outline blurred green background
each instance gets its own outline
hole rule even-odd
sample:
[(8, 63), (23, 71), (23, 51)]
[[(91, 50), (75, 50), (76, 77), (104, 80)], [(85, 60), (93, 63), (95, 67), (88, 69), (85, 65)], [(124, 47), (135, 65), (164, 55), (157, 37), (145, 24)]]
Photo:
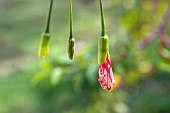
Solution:
[[(102, 89), (98, 81), (97, 48), (97, 41), (100, 35), (101, 28), (100, 23), (100, 16), (98, 0), (73, 0), (74, 24), (74, 30), (76, 42), (76, 53), (73, 61), (70, 61), (67, 56), (67, 41), (69, 34), (69, 13), (68, 0), (54, 0), (54, 8), (52, 16), (51, 29), (51, 35), (50, 54), (47, 60), (42, 60), (38, 59), (38, 51), (41, 34), (44, 30), (46, 20), (49, 6), (49, 0), (0, 0), (0, 113), (170, 113), (170, 60), (163, 58), (159, 51), (163, 49), (163, 54), (170, 55), (170, 51), (162, 46), (159, 39), (154, 40), (152, 43), (142, 50), (138, 49), (139, 42), (148, 35), (154, 32), (156, 28), (159, 24), (167, 8), (169, 0), (103, 0), (104, 4), (105, 16), (107, 31), (110, 41), (110, 52), (114, 74), (116, 81), (116, 85), (113, 91), (109, 92)], [(164, 33), (170, 36), (170, 23), (168, 23)]]

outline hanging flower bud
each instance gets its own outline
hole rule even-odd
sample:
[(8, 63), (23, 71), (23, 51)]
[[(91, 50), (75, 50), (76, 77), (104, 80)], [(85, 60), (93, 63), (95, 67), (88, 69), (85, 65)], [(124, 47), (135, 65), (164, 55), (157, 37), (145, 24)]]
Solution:
[(67, 48), (68, 52), (68, 55), (69, 59), (73, 60), (71, 59), (73, 59), (74, 49), (74, 45), (75, 39), (73, 38), (69, 38), (68, 41), (68, 50)]
[(38, 53), (39, 58), (46, 58), (48, 56), (49, 52), (49, 48), (50, 38), (50, 34), (48, 33), (43, 33), (41, 38), (41, 42), (39, 50), (39, 55)]
[(99, 71), (99, 78), (98, 80), (102, 88), (106, 90), (110, 91), (112, 90), (114, 85), (115, 85), (115, 81), (113, 75), (112, 68), (110, 60), (109, 50), (108, 41), (108, 37), (107, 35), (103, 35), (105, 36), (101, 36), (99, 39), (98, 48), (98, 63), (99, 67), (98, 65)]
[(98, 45), (98, 63), (99, 67), (98, 65), (99, 71), (99, 78), (98, 80), (102, 88), (106, 90), (110, 91), (112, 90), (114, 85), (115, 85), (115, 81), (113, 75), (112, 68), (110, 60), (109, 49), (109, 43), (108, 36), (106, 34), (106, 30), (104, 20), (104, 15), (103, 11), (102, 0), (98, 0), (100, 1), (101, 20), (102, 30), (101, 37), (99, 38)]
[(50, 23), (52, 10), (53, 0), (51, 0), (50, 5), (48, 16), (46, 27), (46, 29), (44, 33), (42, 33), (41, 41), (39, 49), (38, 57), (41, 58), (46, 58), (48, 56), (49, 52), (49, 47), (50, 39), (50, 35), (49, 30), (50, 32), (49, 28), (50, 30)]
[(74, 51), (74, 45), (75, 39), (73, 37), (73, 22), (72, 9), (72, 0), (69, 0), (70, 14), (70, 36), (68, 40), (68, 49), (67, 47), (68, 55), (69, 59), (72, 60), (73, 59)]

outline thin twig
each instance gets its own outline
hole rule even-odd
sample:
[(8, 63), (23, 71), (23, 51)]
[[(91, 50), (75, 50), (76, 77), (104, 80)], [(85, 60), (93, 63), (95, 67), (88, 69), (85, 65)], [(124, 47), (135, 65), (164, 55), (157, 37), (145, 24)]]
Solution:
[(160, 23), (156, 29), (155, 32), (148, 36), (143, 39), (139, 44), (139, 48), (142, 49), (148, 45), (154, 40), (159, 37), (163, 45), (164, 45), (169, 48), (170, 46), (170, 41), (168, 37), (169, 36), (166, 36), (164, 32), (165, 30), (170, 17), (170, 2), (169, 0), (167, 10), (165, 12), (165, 14), (164, 14)]

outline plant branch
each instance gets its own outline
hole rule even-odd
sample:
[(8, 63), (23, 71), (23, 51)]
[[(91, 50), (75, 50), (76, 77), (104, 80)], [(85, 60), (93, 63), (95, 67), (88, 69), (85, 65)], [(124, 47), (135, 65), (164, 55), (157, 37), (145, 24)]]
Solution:
[(163, 16), (161, 21), (157, 28), (156, 28), (155, 32), (148, 36), (143, 39), (139, 44), (139, 48), (142, 49), (148, 45), (154, 40), (159, 37), (163, 45), (169, 48), (170, 46), (170, 39), (169, 41), (168, 36), (165, 35), (164, 32), (166, 28), (166, 26), (169, 20), (170, 16), (170, 1), (169, 1), (167, 9)]

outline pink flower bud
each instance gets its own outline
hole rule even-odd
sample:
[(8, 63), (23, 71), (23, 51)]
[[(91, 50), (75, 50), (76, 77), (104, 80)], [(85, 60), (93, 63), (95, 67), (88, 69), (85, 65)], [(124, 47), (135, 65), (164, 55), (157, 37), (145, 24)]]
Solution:
[(111, 91), (112, 90), (114, 85), (115, 85), (115, 82), (112, 70), (111, 62), (110, 61), (108, 53), (105, 61), (104, 64), (98, 67), (99, 69), (99, 79), (98, 80), (102, 88), (106, 90)]

